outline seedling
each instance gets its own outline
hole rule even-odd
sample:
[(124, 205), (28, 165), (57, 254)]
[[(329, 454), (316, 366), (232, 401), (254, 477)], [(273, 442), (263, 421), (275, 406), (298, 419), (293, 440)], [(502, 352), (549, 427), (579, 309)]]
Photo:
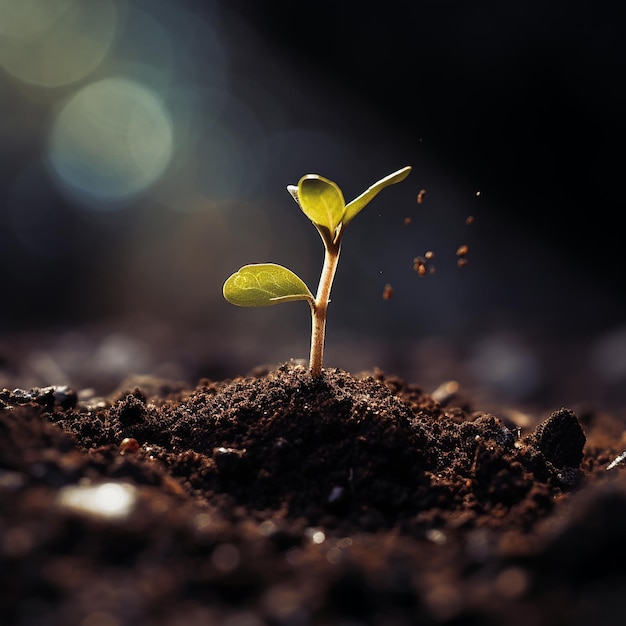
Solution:
[(246, 307), (268, 306), (291, 301), (306, 300), (310, 306), (312, 321), (310, 360), (310, 372), (315, 377), (320, 376), (322, 369), (326, 318), (332, 285), (338, 261), (345, 228), (364, 207), (385, 187), (403, 181), (413, 168), (407, 166), (381, 179), (346, 205), (342, 191), (335, 183), (317, 174), (309, 174), (302, 177), (297, 186), (289, 185), (287, 189), (304, 213), (318, 230), (325, 248), (324, 262), (315, 298), (304, 282), (292, 271), (278, 264), (266, 263), (245, 265), (227, 279), (223, 286), (223, 294), (226, 300), (234, 305)]

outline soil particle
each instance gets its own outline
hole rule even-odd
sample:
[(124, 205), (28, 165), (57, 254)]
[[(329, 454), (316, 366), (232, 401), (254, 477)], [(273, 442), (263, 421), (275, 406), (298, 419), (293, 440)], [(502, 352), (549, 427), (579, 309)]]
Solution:
[(548, 461), (558, 468), (569, 467), (578, 467), (583, 457), (583, 449), (586, 439), (580, 423), (574, 412), (568, 409), (563, 408), (554, 412), (543, 422), (537, 428), (535, 432), (529, 439), (541, 451)]

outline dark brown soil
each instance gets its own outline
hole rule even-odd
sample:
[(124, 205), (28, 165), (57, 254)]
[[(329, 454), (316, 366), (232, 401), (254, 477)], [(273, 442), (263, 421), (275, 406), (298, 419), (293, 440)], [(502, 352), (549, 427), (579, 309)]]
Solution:
[(416, 624), (554, 626), (623, 623), (626, 600), (625, 558), (626, 480), (619, 458), (625, 447), (623, 425), (602, 414), (578, 415), (566, 407), (538, 417), (533, 425), (455, 405), (455, 396), (441, 391), (434, 398), (415, 386), (380, 372), (357, 376), (328, 368), (318, 380), (296, 363), (230, 381), (201, 380), (197, 387), (149, 378), (130, 381), (108, 398), (62, 387), (0, 392), (0, 621), (3, 626), (327, 626), (403, 626)]

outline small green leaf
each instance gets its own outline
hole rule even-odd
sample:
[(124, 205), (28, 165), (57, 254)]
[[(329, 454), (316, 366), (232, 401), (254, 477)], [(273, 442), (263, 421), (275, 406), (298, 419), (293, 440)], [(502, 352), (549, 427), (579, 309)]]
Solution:
[(297, 195), (291, 192), (305, 214), (315, 225), (325, 227), (332, 235), (342, 220), (345, 208), (345, 200), (339, 187), (333, 182), (317, 174), (309, 174), (302, 177), (298, 183)]
[(385, 177), (377, 182), (356, 198), (349, 203), (345, 208), (345, 212), (343, 216), (343, 220), (344, 226), (348, 224), (381, 190), (390, 185), (395, 184), (404, 180), (412, 170), (412, 166), (407, 166)]
[(313, 297), (305, 283), (293, 272), (282, 266), (270, 263), (254, 264), (243, 266), (226, 280), (223, 287), (224, 298), (230, 303), (238, 306), (247, 307), (269, 306), (283, 302), (301, 300), (315, 301)]
[(296, 185), (289, 185), (288, 184), (287, 189), (290, 194), (294, 199), (299, 206), (300, 202), (299, 204), (298, 194), (298, 186)]

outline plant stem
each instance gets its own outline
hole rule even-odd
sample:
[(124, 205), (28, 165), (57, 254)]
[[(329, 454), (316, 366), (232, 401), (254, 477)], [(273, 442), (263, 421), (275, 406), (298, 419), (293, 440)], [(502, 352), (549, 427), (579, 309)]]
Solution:
[(336, 237), (335, 241), (325, 241), (325, 256), (315, 301), (311, 303), (312, 323), (311, 349), (310, 356), (310, 371), (313, 377), (317, 377), (321, 374), (322, 368), (327, 310), (330, 299), (330, 294), (340, 252), (340, 237)]

